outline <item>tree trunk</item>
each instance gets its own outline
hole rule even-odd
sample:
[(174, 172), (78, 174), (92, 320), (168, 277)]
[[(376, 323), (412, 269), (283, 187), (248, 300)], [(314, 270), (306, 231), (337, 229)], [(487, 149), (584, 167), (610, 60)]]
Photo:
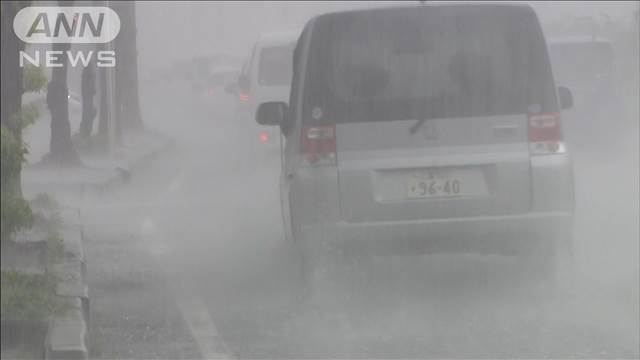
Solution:
[(82, 118), (79, 130), (79, 134), (82, 139), (87, 140), (90, 138), (93, 128), (93, 122), (97, 112), (94, 103), (94, 98), (96, 91), (95, 71), (94, 62), (91, 62), (88, 66), (83, 69), (81, 78), (82, 114)]
[[(110, 138), (109, 129), (110, 106), (108, 102), (108, 95), (107, 76), (108, 78), (107, 68), (101, 67), (103, 68), (97, 68), (99, 84), (99, 119), (97, 137), (98, 144), (104, 152), (110, 151), (109, 147), (110, 145), (109, 136)], [(98, 50), (105, 50), (106, 46), (103, 44), (99, 44)]]
[[(53, 68), (51, 80), (47, 89), (47, 103), (51, 116), (51, 128), (50, 151), (46, 158), (47, 162), (57, 165), (71, 166), (80, 164), (80, 162), (71, 139), (71, 133), (68, 110), (67, 66), (66, 54), (61, 56), (63, 66)], [(54, 51), (61, 51), (63, 54), (71, 48), (68, 43), (55, 43), (52, 47)]]
[(121, 20), (121, 27), (119, 36), (115, 39), (116, 63), (116, 87), (117, 107), (116, 116), (120, 131), (139, 131), (143, 129), (143, 125), (140, 112), (138, 85), (137, 62), (136, 19), (135, 2), (118, 2), (113, 4)]
[[(109, 93), (110, 89), (108, 85), (109, 79), (113, 70), (112, 68), (98, 67), (97, 72), (99, 88), (99, 108), (98, 113), (99, 119), (97, 133), (97, 145), (105, 154), (110, 152), (113, 144), (111, 137), (112, 136), (110, 128), (115, 124), (110, 124), (112, 113), (112, 107), (111, 109), (113, 99)], [(97, 51), (113, 50), (113, 42), (107, 44), (103, 43), (97, 44)], [(97, 0), (93, 2), (97, 6), (108, 6), (105, 0)], [(114, 8), (112, 2), (109, 7)]]
[[(51, 116), (51, 126), (50, 153), (46, 156), (45, 161), (53, 165), (66, 166), (75, 166), (81, 164), (71, 139), (71, 131), (69, 119), (68, 106), (67, 67), (67, 59), (66, 52), (70, 50), (70, 44), (66, 43), (56, 43), (52, 45), (52, 50), (61, 52), (59, 57), (62, 61), (62, 67), (53, 67), (51, 78), (47, 88), (47, 96), (46, 100)], [(59, 6), (72, 6), (74, 1), (58, 1)]]
[(130, 56), (130, 85), (129, 103), (130, 121), (131, 129), (138, 131), (143, 130), (144, 127), (141, 114), (139, 98), (138, 60), (137, 43), (136, 2), (130, 2), (131, 14), (131, 25)]

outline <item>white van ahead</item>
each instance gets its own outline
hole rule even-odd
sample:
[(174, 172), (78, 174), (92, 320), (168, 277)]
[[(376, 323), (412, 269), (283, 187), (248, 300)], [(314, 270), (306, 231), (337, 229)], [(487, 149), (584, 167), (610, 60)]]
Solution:
[(255, 119), (255, 112), (259, 103), (276, 101), (288, 103), (292, 73), (292, 66), (293, 50), (299, 33), (289, 32), (287, 33), (270, 33), (262, 34), (254, 45), (251, 55), (238, 80), (238, 95), (236, 113), (236, 120), (242, 123), (242, 128), (249, 128), (250, 140), (251, 144), (263, 144), (270, 147), (279, 148), (279, 132), (273, 127), (256, 126)]

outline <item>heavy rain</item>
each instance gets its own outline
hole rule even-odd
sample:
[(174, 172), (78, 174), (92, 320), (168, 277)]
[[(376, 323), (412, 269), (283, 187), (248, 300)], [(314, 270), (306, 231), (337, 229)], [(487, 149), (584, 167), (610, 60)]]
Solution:
[(367, 1), (2, 1), (2, 359), (212, 359), (597, 358), (640, 358), (639, 2), (633, 1), (531, 1), (527, 2)]

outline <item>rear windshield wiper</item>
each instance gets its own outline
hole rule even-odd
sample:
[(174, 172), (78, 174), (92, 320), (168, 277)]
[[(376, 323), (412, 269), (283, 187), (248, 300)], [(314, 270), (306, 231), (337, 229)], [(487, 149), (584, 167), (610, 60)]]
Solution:
[(416, 115), (417, 120), (415, 124), (411, 126), (409, 130), (410, 134), (415, 134), (419, 128), (423, 126), (425, 122), (429, 119), (434, 119), (433, 112), (428, 110), (438, 109), (440, 108), (439, 104), (443, 103), (440, 97), (427, 97), (423, 103), (422, 108)]

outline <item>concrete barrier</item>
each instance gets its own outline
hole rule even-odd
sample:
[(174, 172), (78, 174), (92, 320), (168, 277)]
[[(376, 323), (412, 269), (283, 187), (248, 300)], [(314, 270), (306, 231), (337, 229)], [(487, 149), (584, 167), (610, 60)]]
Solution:
[(78, 213), (73, 211), (63, 211), (61, 215), (65, 223), (62, 233), (64, 244), (64, 255), (63, 260), (55, 265), (53, 270), (59, 280), (56, 291), (58, 296), (63, 297), (68, 306), (65, 312), (53, 317), (50, 322), (45, 340), (45, 359), (88, 359), (89, 355), (88, 342), (89, 317), (90, 313), (89, 293), (86, 278), (86, 265), (83, 248), (83, 236), (82, 223)]

